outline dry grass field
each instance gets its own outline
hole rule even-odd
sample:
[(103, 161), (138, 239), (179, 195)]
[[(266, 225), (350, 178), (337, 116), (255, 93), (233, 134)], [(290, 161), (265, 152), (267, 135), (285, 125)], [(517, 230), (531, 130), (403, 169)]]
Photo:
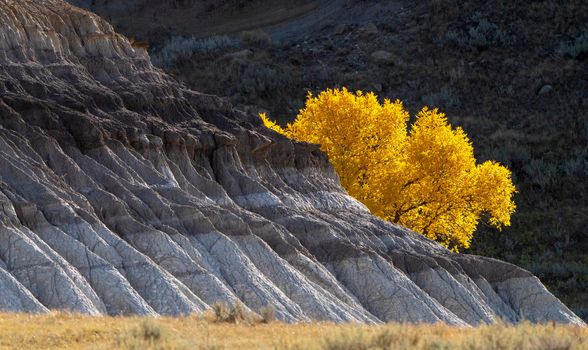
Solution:
[(327, 349), (331, 350), (396, 349), (588, 349), (588, 329), (549, 324), (545, 325), (524, 324), (515, 326), (500, 324), (475, 328), (457, 328), (444, 325), (401, 325), (395, 324), (376, 326), (352, 325), (338, 325), (330, 323), (304, 323), (291, 325), (278, 322), (249, 324), (245, 323), (238, 324), (215, 321), (212, 315), (176, 318), (106, 317), (96, 317), (59, 313), (45, 315), (0, 314), (0, 349)]

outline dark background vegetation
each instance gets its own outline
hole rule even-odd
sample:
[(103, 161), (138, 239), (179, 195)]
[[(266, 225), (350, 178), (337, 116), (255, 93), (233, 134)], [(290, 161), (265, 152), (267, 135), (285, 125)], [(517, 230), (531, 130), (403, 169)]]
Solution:
[(317, 92), (326, 88), (339, 86), (376, 92), (382, 98), (401, 99), (413, 114), (425, 105), (438, 107), (446, 112), (453, 125), (463, 126), (473, 142), (479, 160), (495, 159), (511, 168), (519, 193), (516, 198), (518, 209), (509, 228), (500, 232), (481, 224), (469, 252), (513, 262), (533, 272), (560, 298), (580, 316), (588, 319), (588, 1), (431, 0), (417, 1), (213, 1), (185, 0), (149, 1), (70, 0), (108, 18), (122, 32), (148, 44), (154, 62), (197, 90), (226, 97), (242, 108), (267, 111), (271, 117), (284, 123), (292, 120), (303, 105), (307, 91)]

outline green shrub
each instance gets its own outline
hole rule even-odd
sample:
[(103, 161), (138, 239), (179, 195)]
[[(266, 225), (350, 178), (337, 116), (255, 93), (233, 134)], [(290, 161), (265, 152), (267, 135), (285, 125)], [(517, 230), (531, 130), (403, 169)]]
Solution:
[(144, 320), (140, 325), (138, 331), (138, 335), (146, 341), (150, 343), (155, 343), (161, 340), (162, 336), (162, 329), (160, 324), (152, 320)]
[(258, 318), (255, 314), (251, 312), (239, 301), (232, 306), (230, 306), (224, 302), (218, 302), (213, 305), (213, 309), (215, 316), (215, 322), (222, 322), (238, 324), (244, 323), (247, 324), (251, 324), (255, 322)]
[(199, 39), (192, 37), (189, 38), (178, 36), (173, 37), (166, 42), (165, 45), (151, 54), (152, 60), (155, 64), (163, 66), (170, 66), (178, 60), (184, 58), (188, 58), (195, 54), (206, 54), (233, 49), (239, 48), (239, 42), (231, 37), (224, 35)]
[(497, 24), (483, 17), (478, 12), (472, 16), (468, 22), (470, 23), (465, 29), (457, 30), (451, 30), (446, 33), (446, 41), (460, 47), (471, 49), (486, 49), (493, 46), (510, 44), (511, 38), (505, 33), (501, 29)]
[(588, 30), (586, 30), (574, 39), (570, 41), (561, 43), (557, 51), (559, 55), (570, 58), (577, 59), (588, 55)]
[(438, 106), (443, 108), (447, 108), (456, 107), (460, 105), (459, 97), (456, 96), (451, 88), (444, 87), (440, 91), (428, 94), (421, 97), (423, 103), (428, 106)]
[(241, 32), (239, 36), (241, 43), (246, 46), (261, 47), (266, 47), (270, 46), (272, 41), (270, 37), (264, 30), (260, 29), (256, 29), (254, 30), (250, 30)]
[(147, 349), (159, 349), (168, 348), (167, 345), (174, 340), (170, 337), (168, 329), (163, 326), (160, 322), (151, 318), (144, 318), (137, 326), (118, 338), (118, 347), (124, 349), (140, 350)]
[(276, 319), (275, 312), (275, 308), (271, 305), (267, 305), (260, 310), (261, 320), (262, 323), (270, 323), (275, 321)]
[(250, 323), (253, 319), (252, 315), (246, 310), (244, 305), (240, 302), (238, 302), (232, 307), (230, 315), (229, 322), (238, 324), (241, 323)]
[(557, 176), (557, 166), (551, 163), (547, 163), (542, 159), (532, 159), (529, 163), (524, 166), (523, 169), (527, 175), (528, 178), (531, 183), (537, 185), (542, 189), (546, 189), (555, 179)]
[(228, 304), (224, 302), (217, 302), (212, 306), (215, 316), (215, 320), (218, 322), (229, 322), (231, 310)]

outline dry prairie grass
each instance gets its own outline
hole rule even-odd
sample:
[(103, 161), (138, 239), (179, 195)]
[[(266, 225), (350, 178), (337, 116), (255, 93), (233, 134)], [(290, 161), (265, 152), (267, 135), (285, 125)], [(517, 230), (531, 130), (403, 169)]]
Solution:
[(394, 324), (371, 326), (349, 324), (317, 323), (284, 324), (280, 322), (248, 324), (234, 324), (215, 321), (213, 314), (176, 318), (112, 317), (97, 317), (60, 313), (52, 313), (47, 315), (0, 314), (0, 349), (224, 349), (316, 349), (339, 350), (388, 349), (574, 349), (588, 349), (588, 328), (557, 325), (539, 325), (525, 324), (514, 326), (499, 324), (474, 328), (457, 328), (444, 325), (404, 325)]

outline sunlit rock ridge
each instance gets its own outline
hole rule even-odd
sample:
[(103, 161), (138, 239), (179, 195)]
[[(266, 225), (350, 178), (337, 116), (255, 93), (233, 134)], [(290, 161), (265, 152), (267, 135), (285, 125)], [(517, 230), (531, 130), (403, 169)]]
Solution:
[(152, 65), (144, 49), (134, 47), (100, 17), (57, 0), (0, 0), (0, 311), (41, 312), (60, 310), (93, 314), (181, 315), (206, 311), (216, 302), (241, 303), (254, 312), (269, 304), (275, 308), (277, 317), (288, 322), (318, 320), (367, 322), (444, 322), (455, 325), (473, 325), (502, 318), (515, 323), (521, 319), (582, 324), (581, 320), (550, 293), (532, 274), (508, 263), (482, 257), (453, 254), (437, 244), (406, 229), (379, 220), (341, 188), (337, 176), (317, 146), (293, 142), (263, 128), (256, 116), (238, 111), (219, 98), (191, 91)]

